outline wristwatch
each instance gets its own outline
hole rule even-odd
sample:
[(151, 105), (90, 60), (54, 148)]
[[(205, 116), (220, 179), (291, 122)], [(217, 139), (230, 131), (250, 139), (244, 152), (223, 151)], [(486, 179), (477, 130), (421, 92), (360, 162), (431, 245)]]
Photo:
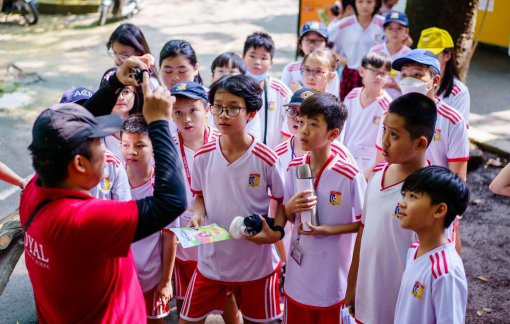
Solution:
[(24, 178), (22, 178), (19, 184), (19, 188), (23, 190), (23, 186), (22, 188), (23, 183), (27, 182), (28, 181)]
[(280, 240), (281, 240), (285, 237), (285, 233), (284, 228), (278, 225), (274, 226), (273, 229), (274, 231), (278, 231), (281, 232), (281, 236)]

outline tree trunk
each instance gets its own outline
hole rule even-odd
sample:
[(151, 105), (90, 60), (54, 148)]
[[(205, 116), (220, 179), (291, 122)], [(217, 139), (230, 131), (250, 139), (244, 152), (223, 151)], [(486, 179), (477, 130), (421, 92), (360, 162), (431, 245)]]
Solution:
[(407, 0), (406, 11), (410, 24), (410, 34), (417, 45), (422, 30), (432, 27), (436, 27), (447, 30), (453, 38), (457, 55), (457, 59), (456, 64), (461, 74), (461, 81), (465, 83), (469, 66), (470, 54), (474, 41), (473, 39), (479, 0)]
[[(15, 267), (24, 251), (24, 247), (23, 236), (20, 228), (18, 233), (15, 234), (7, 248), (0, 250), (0, 296), (5, 288)], [(0, 231), (3, 224), (5, 224), (7, 221), (16, 220), (19, 222), (19, 212), (17, 211), (6, 217), (0, 221)]]

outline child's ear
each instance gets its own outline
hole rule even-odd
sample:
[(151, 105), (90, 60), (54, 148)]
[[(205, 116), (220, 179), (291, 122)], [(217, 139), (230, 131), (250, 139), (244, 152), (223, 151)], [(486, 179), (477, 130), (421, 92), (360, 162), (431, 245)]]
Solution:
[(199, 66), (198, 62), (197, 62), (194, 69), (194, 76), (197, 76), (199, 72)]
[(335, 140), (339, 135), (340, 134), (340, 130), (337, 128), (334, 129), (329, 131), (328, 140), (331, 141)]
[(365, 70), (363, 66), (361, 66), (359, 70), (359, 74), (362, 78), (364, 75)]
[(207, 115), (210, 110), (210, 106), (208, 103), (205, 107), (205, 111)]
[(426, 150), (428, 143), (428, 141), (426, 137), (424, 136), (420, 136), (417, 143), (416, 150), (419, 151)]
[(248, 121), (250, 121), (254, 119), (257, 113), (257, 111), (252, 111), (254, 112), (250, 112), (248, 115)]
[(445, 203), (442, 203), (438, 204), (434, 212), (433, 217), (436, 219), (442, 218), (446, 216), (447, 210), (447, 206)]

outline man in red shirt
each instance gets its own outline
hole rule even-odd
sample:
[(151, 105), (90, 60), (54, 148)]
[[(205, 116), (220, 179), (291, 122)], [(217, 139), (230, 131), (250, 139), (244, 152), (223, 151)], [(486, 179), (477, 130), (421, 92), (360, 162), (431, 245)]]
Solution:
[[(160, 230), (181, 214), (187, 206), (180, 161), (169, 132), (168, 123), (175, 98), (169, 92), (160, 87), (152, 93), (148, 73), (143, 73), (144, 106), (143, 113), (149, 125), (149, 135), (153, 144), (156, 164), (154, 196), (142, 200), (122, 202), (96, 199), (89, 195), (89, 190), (95, 187), (103, 177), (105, 158), (99, 138), (115, 133), (121, 129), (122, 121), (119, 115), (109, 115), (95, 118), (87, 109), (72, 103), (56, 105), (42, 112), (35, 122), (33, 128), (33, 140), (29, 148), (36, 174), (22, 193), (20, 208), (20, 219), (25, 232), (25, 251), (26, 265), (34, 290), (37, 314), (40, 323), (144, 323), (146, 319), (143, 295), (138, 282), (135, 264), (130, 248), (130, 244)], [(104, 102), (114, 102), (120, 88), (136, 83), (129, 76), (131, 68), (137, 67), (147, 71), (154, 61), (152, 56), (130, 58), (104, 88), (97, 91)]]

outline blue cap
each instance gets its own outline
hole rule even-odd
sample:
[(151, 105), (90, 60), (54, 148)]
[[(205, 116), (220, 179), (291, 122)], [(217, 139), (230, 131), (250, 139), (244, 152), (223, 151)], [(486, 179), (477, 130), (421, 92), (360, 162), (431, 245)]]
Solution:
[(195, 82), (189, 81), (181, 82), (173, 86), (170, 90), (172, 95), (180, 95), (185, 96), (192, 99), (203, 99), (208, 100), (207, 94), (204, 88), (199, 84)]
[(432, 66), (437, 69), (440, 74), (441, 70), (440, 63), (436, 55), (432, 51), (424, 49), (415, 49), (410, 52), (403, 57), (395, 60), (392, 64), (392, 69), (397, 71), (401, 71), (402, 66), (407, 62), (412, 61), (420, 63), (428, 66)]
[(302, 88), (298, 90), (292, 95), (290, 102), (287, 104), (282, 106), (287, 106), (296, 105), (300, 106), (303, 101), (310, 96), (314, 94), (320, 92), (316, 90), (309, 88)]
[(329, 37), (327, 27), (324, 23), (316, 21), (311, 21), (306, 23), (305, 23), (302, 29), (300, 36), (301, 37), (307, 33), (307, 32), (311, 32), (311, 31), (319, 33), (320, 35), (326, 39), (330, 38)]
[(387, 24), (391, 22), (396, 22), (406, 27), (408, 27), (408, 18), (406, 14), (401, 12), (393, 11), (389, 13), (386, 16), (383, 26), (386, 27)]
[(87, 100), (94, 95), (94, 91), (92, 91), (88, 89), (83, 87), (81, 87), (77, 88), (71, 89), (65, 92), (60, 101), (60, 103), (75, 103), (83, 100)]

